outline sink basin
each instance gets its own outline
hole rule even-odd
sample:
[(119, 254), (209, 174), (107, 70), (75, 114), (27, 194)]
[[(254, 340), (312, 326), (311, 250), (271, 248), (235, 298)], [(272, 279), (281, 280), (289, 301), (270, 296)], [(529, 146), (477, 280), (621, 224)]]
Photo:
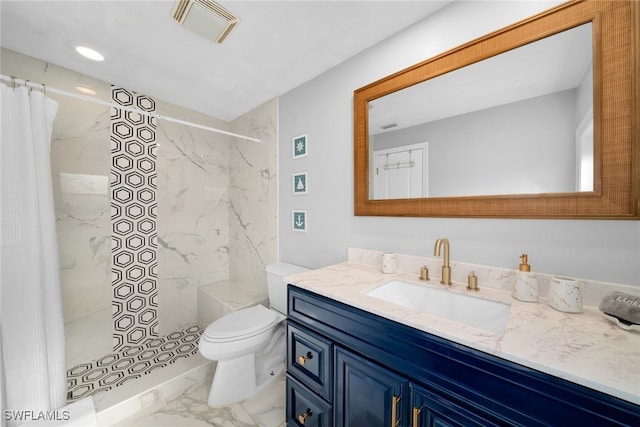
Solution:
[(479, 328), (500, 334), (504, 332), (510, 309), (508, 304), (487, 300), (412, 283), (399, 280), (393, 280), (365, 294), (381, 300), (407, 307)]

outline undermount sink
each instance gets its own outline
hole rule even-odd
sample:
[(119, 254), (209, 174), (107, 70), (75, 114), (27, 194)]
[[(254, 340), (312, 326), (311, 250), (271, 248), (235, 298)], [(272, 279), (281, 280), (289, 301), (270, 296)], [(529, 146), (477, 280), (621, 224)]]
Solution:
[(508, 304), (492, 301), (416, 284), (400, 280), (392, 280), (365, 294), (384, 301), (415, 309), (423, 312), (500, 334), (504, 332), (510, 309)]

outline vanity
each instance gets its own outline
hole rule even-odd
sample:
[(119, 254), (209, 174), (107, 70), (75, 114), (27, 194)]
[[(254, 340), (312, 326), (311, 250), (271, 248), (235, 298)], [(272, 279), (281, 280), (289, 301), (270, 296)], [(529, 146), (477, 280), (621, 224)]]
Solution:
[(502, 332), (493, 331), (426, 313), (375, 297), (375, 290), (396, 279), (445, 292), (470, 293), (454, 279), (453, 287), (444, 287), (436, 281), (421, 283), (415, 275), (400, 272), (394, 275), (382, 274), (378, 266), (350, 261), (288, 278), (287, 400), (286, 419), (289, 426), (369, 426), (582, 425), (640, 425), (640, 367), (637, 362), (640, 351), (640, 334), (621, 330), (598, 315), (594, 307), (586, 307), (583, 313), (576, 315), (558, 312), (544, 303), (524, 303), (513, 299), (504, 290), (484, 287), (472, 296), (509, 305), (509, 314)]

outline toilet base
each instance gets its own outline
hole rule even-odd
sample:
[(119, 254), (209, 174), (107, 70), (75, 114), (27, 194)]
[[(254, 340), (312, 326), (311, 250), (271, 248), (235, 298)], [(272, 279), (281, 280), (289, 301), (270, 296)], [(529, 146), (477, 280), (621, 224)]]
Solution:
[(214, 375), (212, 384), (208, 400), (208, 405), (212, 407), (219, 407), (234, 403), (254, 393), (256, 380), (255, 371), (254, 354), (249, 354), (244, 356), (228, 360), (218, 361)]
[(237, 359), (223, 361), (219, 361), (217, 365), (208, 399), (208, 406), (216, 408), (225, 406), (242, 401), (256, 393), (280, 377), (285, 370), (285, 363), (282, 362), (268, 372), (262, 373), (256, 376), (254, 358), (254, 353)]
[(218, 361), (208, 399), (208, 405), (215, 408), (239, 402), (249, 397), (278, 378), (285, 370), (284, 358), (286, 350), (286, 345), (284, 333), (284, 328), (281, 324), (277, 329), (270, 342), (263, 352), (258, 354), (254, 353), (231, 359)]

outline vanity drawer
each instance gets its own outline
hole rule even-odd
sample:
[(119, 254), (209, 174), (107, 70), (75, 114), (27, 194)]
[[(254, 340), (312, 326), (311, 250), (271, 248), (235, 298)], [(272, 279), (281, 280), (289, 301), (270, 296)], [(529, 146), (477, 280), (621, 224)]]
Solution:
[(330, 341), (325, 338), (320, 336), (305, 328), (288, 322), (287, 327), (287, 372), (292, 374), (301, 382), (320, 396), (327, 400), (331, 400), (332, 390), (332, 345)]
[(332, 406), (310, 391), (303, 385), (290, 375), (286, 376), (286, 393), (287, 405), (286, 422), (289, 427), (296, 426), (329, 427), (333, 424), (332, 420), (333, 416)]

